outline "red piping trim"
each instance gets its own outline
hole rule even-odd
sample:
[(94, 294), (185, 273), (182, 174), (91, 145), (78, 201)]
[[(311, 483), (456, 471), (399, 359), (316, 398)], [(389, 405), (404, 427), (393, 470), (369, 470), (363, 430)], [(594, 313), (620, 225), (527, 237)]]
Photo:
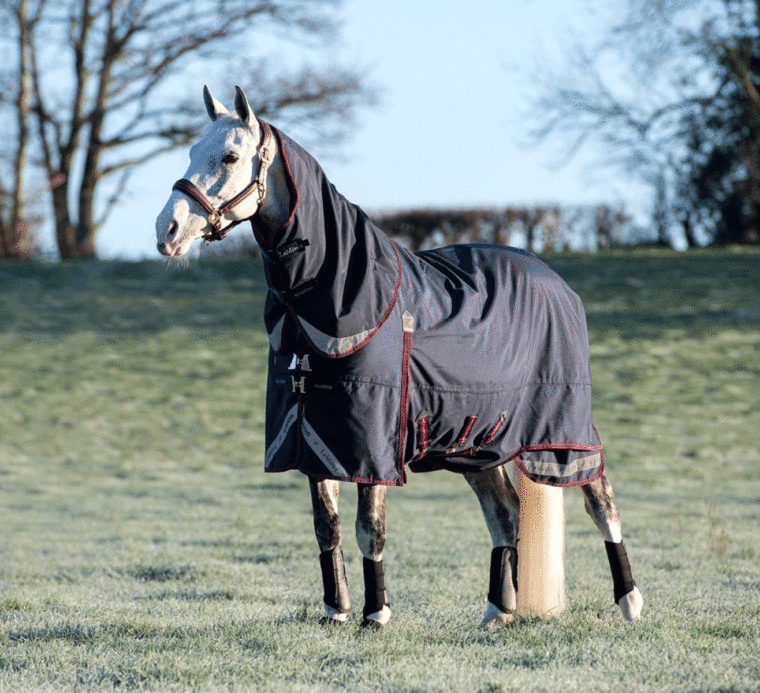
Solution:
[(409, 394), (410, 370), (410, 362), (412, 346), (413, 332), (404, 331), (403, 336), (402, 374), (400, 407), (399, 416), (399, 436), (397, 450), (397, 472), (399, 477), (400, 485), (406, 483), (407, 477), (405, 463), (405, 455)]
[(532, 451), (555, 450), (593, 451), (592, 452), (602, 451), (603, 445), (577, 444), (558, 443), (556, 444), (540, 444), (524, 446), (511, 456), (508, 461), (514, 458), (515, 456), (524, 452)]
[(302, 470), (295, 463), (287, 468), (280, 468), (276, 470), (265, 470), (265, 473), (272, 473), (276, 474), (294, 471), (299, 471), (310, 478), (339, 481), (350, 483), (359, 483), (369, 485), (392, 486), (401, 486), (404, 482), (400, 480), (385, 480), (356, 477), (345, 477), (329, 476), (309, 473)]
[[(406, 475), (404, 479), (390, 480), (366, 479), (358, 477), (335, 477), (312, 474), (304, 473), (309, 477), (317, 479), (324, 479), (352, 483), (359, 483), (367, 485), (390, 486), (402, 486), (406, 481)], [(290, 470), (282, 470), (286, 472)]]

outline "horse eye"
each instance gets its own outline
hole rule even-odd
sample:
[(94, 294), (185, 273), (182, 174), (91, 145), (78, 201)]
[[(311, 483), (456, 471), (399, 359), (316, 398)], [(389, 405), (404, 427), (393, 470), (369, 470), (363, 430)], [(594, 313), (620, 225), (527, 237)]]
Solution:
[(239, 159), (238, 155), (234, 153), (228, 153), (226, 154), (225, 154), (222, 160), (224, 164), (232, 164), (236, 163)]

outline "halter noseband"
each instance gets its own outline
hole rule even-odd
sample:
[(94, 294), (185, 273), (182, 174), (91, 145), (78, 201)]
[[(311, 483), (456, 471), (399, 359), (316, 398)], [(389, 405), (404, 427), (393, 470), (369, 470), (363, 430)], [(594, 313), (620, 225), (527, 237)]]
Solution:
[(259, 171), (254, 181), (222, 206), (215, 208), (204, 194), (197, 186), (187, 179), (180, 179), (173, 185), (172, 189), (183, 193), (199, 204), (207, 213), (207, 221), (213, 228), (202, 237), (207, 242), (223, 240), (230, 229), (244, 220), (234, 220), (222, 230), (222, 217), (251, 195), (256, 189), (258, 193), (258, 199), (257, 212), (264, 202), (266, 195), (266, 177), (268, 169), (273, 160), (275, 151), (271, 129), (267, 123), (260, 121), (264, 134), (263, 140), (258, 152), (260, 161)]

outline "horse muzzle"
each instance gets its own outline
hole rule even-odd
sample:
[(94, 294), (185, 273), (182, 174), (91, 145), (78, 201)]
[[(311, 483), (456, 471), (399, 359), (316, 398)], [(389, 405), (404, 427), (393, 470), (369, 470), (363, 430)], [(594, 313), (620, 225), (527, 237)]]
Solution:
[(158, 242), (157, 247), (159, 253), (165, 256), (172, 257), (182, 254), (182, 249), (178, 244), (162, 242)]
[(176, 257), (186, 254), (192, 242), (198, 235), (188, 234), (187, 230), (180, 232), (180, 225), (175, 216), (167, 222), (157, 223), (157, 248), (160, 254), (170, 257)]

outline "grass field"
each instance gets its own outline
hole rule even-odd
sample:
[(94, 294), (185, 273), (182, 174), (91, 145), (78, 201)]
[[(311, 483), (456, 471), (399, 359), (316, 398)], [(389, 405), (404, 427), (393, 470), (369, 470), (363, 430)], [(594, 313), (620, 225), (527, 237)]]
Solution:
[[(178, 273), (158, 263), (0, 264), (0, 691), (460, 691), (470, 693), (509, 691), (760, 691), (760, 252), (728, 250), (680, 254), (659, 251), (549, 257), (549, 262), (578, 290), (587, 305), (595, 386), (595, 415), (622, 516), (626, 541), (645, 604), (642, 621), (627, 626), (614, 605), (602, 539), (584, 513), (580, 492), (566, 491), (568, 614), (552, 621), (522, 621), (489, 633), (477, 628), (486, 595), (490, 545), (475, 497), (461, 478), (443, 473), (413, 476), (407, 487), (390, 491), (386, 560), (394, 619), (384, 633), (362, 633), (355, 623), (339, 630), (319, 627), (321, 590), (307, 485), (299, 474), (262, 474), (266, 336), (262, 327), (263, 275), (257, 262), (197, 263)], [(355, 493), (345, 486), (346, 560), (356, 608), (361, 611), (361, 560), (351, 536)]]

